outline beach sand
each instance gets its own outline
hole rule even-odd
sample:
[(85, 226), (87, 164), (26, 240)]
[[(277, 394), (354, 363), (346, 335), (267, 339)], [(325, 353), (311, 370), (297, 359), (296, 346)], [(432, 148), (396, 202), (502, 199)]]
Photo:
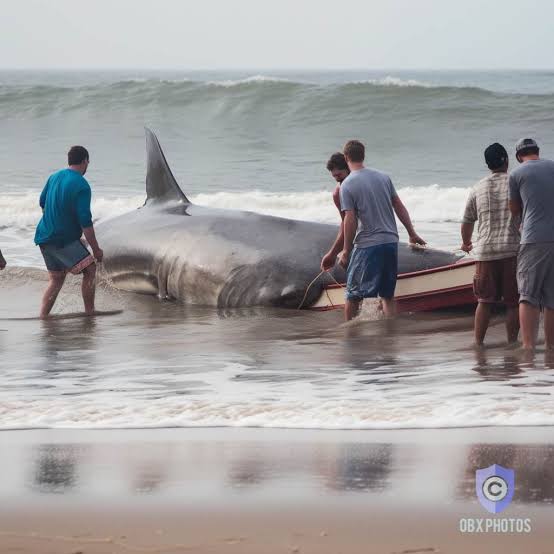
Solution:
[[(187, 552), (226, 553), (395, 553), (399, 554), (489, 552), (546, 554), (554, 551), (554, 504), (554, 450), (552, 428), (493, 428), (434, 430), (360, 431), (314, 431), (228, 428), (224, 429), (45, 430), (1, 431), (2, 472), (0, 476), (0, 553), (81, 554), (143, 552), (166, 554)], [(496, 463), (516, 470), (516, 490), (512, 504), (501, 514), (492, 517), (480, 505), (475, 497), (474, 470)], [(530, 518), (532, 531), (527, 534), (461, 534), (460, 518)]]

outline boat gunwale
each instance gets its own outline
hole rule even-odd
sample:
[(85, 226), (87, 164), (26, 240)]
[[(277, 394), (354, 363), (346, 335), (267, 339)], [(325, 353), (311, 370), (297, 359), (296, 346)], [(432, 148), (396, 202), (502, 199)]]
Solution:
[[(471, 265), (475, 265), (476, 261), (474, 260), (465, 260), (444, 266), (411, 272), (399, 274), (397, 277), (398, 280), (414, 277), (454, 270), (461, 267), (466, 267)], [(344, 288), (345, 284), (332, 283), (325, 286), (324, 289), (329, 289)], [(437, 290), (447, 290), (445, 289), (434, 289)]]

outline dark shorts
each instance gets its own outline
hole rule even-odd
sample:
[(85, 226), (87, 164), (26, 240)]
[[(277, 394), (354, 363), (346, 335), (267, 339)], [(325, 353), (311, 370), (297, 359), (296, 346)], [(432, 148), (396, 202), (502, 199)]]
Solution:
[(477, 261), (473, 286), (475, 295), (480, 303), (503, 303), (509, 307), (517, 306), (519, 299), (517, 279), (517, 257), (513, 257), (496, 260), (486, 261)]
[(545, 307), (549, 309), (554, 309), (554, 242), (542, 243), (524, 244), (520, 245), (518, 256), (517, 279), (521, 302), (526, 302), (539, 307)]
[(44, 244), (40, 245), (41, 252), (45, 262), (48, 271), (57, 272), (68, 271), (74, 274), (79, 274), (87, 267), (95, 263), (94, 259), (87, 249), (79, 239), (62, 247), (51, 244)]
[(386, 299), (394, 297), (398, 270), (398, 243), (395, 242), (362, 248), (354, 248), (348, 267), (347, 276), (346, 300), (360, 300), (364, 298), (373, 298), (378, 296)]

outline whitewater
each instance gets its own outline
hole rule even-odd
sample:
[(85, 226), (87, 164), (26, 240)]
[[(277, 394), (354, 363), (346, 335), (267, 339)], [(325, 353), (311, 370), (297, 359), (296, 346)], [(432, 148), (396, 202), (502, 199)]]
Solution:
[[(210, 207), (249, 211), (286, 218), (334, 224), (338, 224), (339, 216), (331, 197), (333, 186), (330, 182), (329, 190), (279, 193), (258, 190), (189, 195), (189, 199), (196, 204)], [(398, 191), (422, 234), (427, 234), (429, 243), (437, 248), (456, 250), (459, 246), (459, 222), (469, 190), (463, 188), (432, 185), (428, 187), (406, 187)], [(0, 227), (4, 251), (14, 265), (42, 267), (42, 261), (39, 250), (33, 245), (34, 230), (41, 216), (37, 191), (17, 194), (4, 194), (0, 196)], [(145, 198), (144, 193), (126, 197), (93, 197), (92, 210), (95, 223), (104, 221), (143, 206)], [(138, 182), (137, 193), (143, 185)], [(405, 240), (404, 230), (400, 229)]]

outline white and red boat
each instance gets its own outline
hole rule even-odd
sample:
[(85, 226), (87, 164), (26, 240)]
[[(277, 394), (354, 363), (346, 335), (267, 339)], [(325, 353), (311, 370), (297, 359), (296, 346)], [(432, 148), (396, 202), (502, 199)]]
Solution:
[[(473, 279), (475, 268), (475, 261), (469, 260), (460, 262), (450, 265), (409, 273), (399, 274), (395, 295), (399, 312), (413, 312), (475, 305), (476, 301), (473, 291)], [(323, 291), (319, 299), (309, 308), (315, 310), (323, 310), (338, 309), (344, 307), (344, 286), (339, 284), (330, 284)]]

